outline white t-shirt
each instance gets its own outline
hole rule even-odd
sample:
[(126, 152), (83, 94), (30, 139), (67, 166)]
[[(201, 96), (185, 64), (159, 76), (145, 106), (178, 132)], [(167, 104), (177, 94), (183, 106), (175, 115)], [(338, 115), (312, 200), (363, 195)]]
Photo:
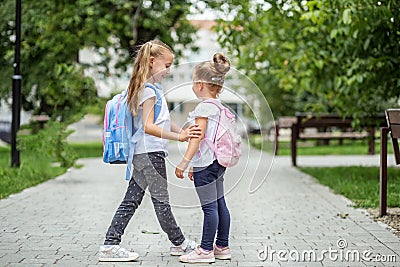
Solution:
[[(152, 152), (163, 151), (168, 155), (168, 144), (169, 140), (153, 136), (145, 133), (144, 138), (139, 140), (136, 145), (134, 154), (140, 154)], [(158, 92), (161, 97), (162, 101), (162, 105), (160, 113), (156, 120), (154, 124), (168, 131), (172, 130), (171, 129), (171, 120), (170, 115), (165, 97), (163, 96), (163, 92), (161, 86), (156, 85)], [(143, 127), (142, 113), (143, 115), (143, 108), (142, 106), (143, 102), (153, 97), (156, 98), (156, 95), (152, 88), (145, 87), (139, 104), (139, 111), (138, 116), (134, 116), (134, 126), (135, 132), (138, 128)]]
[[(189, 113), (188, 120), (189, 126), (195, 122), (195, 118), (202, 117), (207, 118), (207, 127), (205, 133), (204, 139), (201, 141), (199, 149), (196, 153), (191, 161), (190, 165), (194, 167), (206, 167), (213, 163), (216, 158), (212, 149), (209, 145), (214, 142), (216, 132), (216, 128), (218, 124), (219, 118), (219, 108), (214, 104), (201, 102), (196, 106), (195, 110)], [(215, 100), (220, 101), (219, 98)]]

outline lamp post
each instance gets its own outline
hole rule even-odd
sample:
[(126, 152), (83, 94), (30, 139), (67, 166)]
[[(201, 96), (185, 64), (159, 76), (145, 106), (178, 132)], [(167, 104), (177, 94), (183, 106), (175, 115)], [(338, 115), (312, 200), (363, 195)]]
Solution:
[(11, 167), (20, 167), (20, 154), (17, 148), (17, 134), (20, 127), (20, 121), (21, 99), (21, 85), (22, 77), (20, 73), (20, 54), (21, 32), (21, 0), (16, 0), (16, 24), (15, 33), (16, 37), (15, 41), (15, 45), (14, 70), (14, 74), (12, 77), (13, 99), (12, 106), (12, 112), (11, 147)]

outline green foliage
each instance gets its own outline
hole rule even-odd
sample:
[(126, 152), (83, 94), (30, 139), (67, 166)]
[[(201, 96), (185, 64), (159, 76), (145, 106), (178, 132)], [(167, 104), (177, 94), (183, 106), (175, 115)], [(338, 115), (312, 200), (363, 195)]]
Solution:
[(12, 194), (17, 193), (23, 190), (63, 174), (67, 170), (64, 168), (51, 165), (52, 161), (43, 153), (41, 151), (24, 153), (21, 154), (21, 164), (20, 168), (10, 168), (10, 148), (0, 147), (0, 199), (4, 198)]
[(78, 158), (101, 158), (102, 156), (103, 143), (101, 142), (94, 142), (90, 143), (72, 143), (70, 144), (75, 153), (76, 153)]
[(102, 122), (104, 117), (105, 109), (106, 104), (109, 99), (109, 98), (98, 97), (96, 100), (96, 102), (91, 105), (87, 106), (85, 109), (86, 113), (96, 115), (102, 116), (100, 121)]
[[(336, 193), (341, 194), (353, 201), (356, 207), (371, 208), (375, 208), (379, 207), (379, 167), (333, 167), (325, 168), (301, 167), (300, 170), (315, 177), (320, 183), (329, 187)], [(388, 207), (399, 207), (400, 203), (400, 170), (396, 168), (388, 168), (388, 188), (387, 203)]]
[(25, 135), (19, 135), (18, 148), (23, 155), (26, 151), (27, 154), (33, 153), (42, 155), (42, 157), (52, 162), (59, 162), (61, 166), (67, 168), (72, 166), (77, 158), (76, 154), (70, 145), (66, 141), (67, 137), (74, 131), (70, 130), (67, 130), (69, 123), (62, 123), (53, 121), (49, 121), (44, 128), (35, 134)]
[[(46, 144), (39, 144), (33, 149), (24, 150), (24, 153), (21, 153), (21, 164), (20, 168), (10, 168), (10, 147), (0, 147), (0, 199), (5, 198), (11, 194), (14, 194), (20, 192), (25, 189), (54, 178), (64, 173), (68, 169), (64, 167), (54, 166), (54, 162), (56, 159), (49, 153), (52, 149), (48, 148)], [(101, 157), (102, 151), (102, 143), (97, 142), (97, 143), (73, 144), (68, 144), (71, 150), (77, 158)], [(37, 141), (38, 137), (35, 139), (27, 139), (22, 143), (27, 146), (26, 142), (31, 141)]]
[[(130, 54), (134, 54), (133, 45), (155, 38), (159, 38), (174, 47), (174, 44), (182, 44), (176, 53), (179, 57), (182, 49), (192, 45), (195, 34), (195, 28), (185, 19), (190, 9), (190, 5), (183, 0), (157, 1), (148, 1), (106, 0), (100, 1), (90, 0), (68, 1), (37, 1), (27, 0), (22, 3), (22, 25), (21, 62), (23, 98), (23, 108), (36, 114), (46, 114), (52, 117), (64, 121), (87, 105), (91, 105), (97, 96), (93, 78), (84, 76), (84, 70), (90, 66), (79, 62), (79, 52), (82, 48), (91, 47), (100, 55), (100, 60), (93, 65), (98, 66), (97, 70), (107, 77), (111, 74), (110, 65), (111, 58), (116, 59), (115, 70), (112, 74), (124, 75), (127, 67), (131, 61)], [(14, 60), (15, 0), (6, 0), (0, 2), (0, 79), (8, 82), (0, 83), (0, 99), (9, 101), (11, 94), (11, 85), (12, 67)]]
[[(79, 9), (74, 2), (62, 1), (24, 1), (22, 5), (21, 50), (22, 93), (22, 102), (23, 108), (36, 114), (47, 114), (54, 120), (66, 121), (80, 111), (85, 105), (90, 104), (97, 95), (93, 79), (84, 75), (83, 68), (77, 63), (77, 55), (80, 49), (88, 43), (84, 33), (87, 29), (82, 24), (81, 17), (84, 11)], [(9, 80), (12, 69), (14, 49), (14, 40), (13, 36), (15, 24), (14, 19), (15, 10), (14, 1), (6, 0), (0, 4), (0, 15), (2, 23), (0, 23), (1, 48), (0, 57), (1, 67), (0, 78), (4, 81)], [(0, 98), (6, 100), (11, 96), (10, 83), (0, 83)]]
[(232, 21), (221, 21), (219, 29), (220, 35), (220, 43), (235, 52), (239, 60), (239, 64), (261, 88), (266, 96), (275, 114), (293, 114), (293, 108), (298, 111), (337, 112), (343, 115), (355, 118), (356, 122), (366, 115), (376, 115), (388, 107), (397, 107), (400, 94), (400, 3), (396, 0), (379, 1), (367, 0), (350, 0), (298, 1), (258, 1), (253, 7), (243, 3), (242, 9), (235, 8), (237, 14)]
[[(22, 2), (21, 53), (22, 93), (22, 105), (24, 110), (50, 116), (51, 120), (47, 128), (36, 135), (22, 137), (20, 147), (25, 152), (43, 150), (57, 158), (63, 166), (69, 166), (73, 164), (74, 157), (65, 142), (67, 122), (74, 122), (74, 117), (99, 103), (93, 77), (97, 77), (99, 71), (105, 78), (111, 75), (124, 75), (131, 60), (130, 54), (134, 53), (132, 46), (156, 37), (173, 46), (181, 43), (180, 49), (191, 46), (196, 31), (186, 18), (191, 6), (184, 0), (153, 1), (103, 0), (54, 1), (50, 0), (37, 1), (27, 0)], [(0, 2), (0, 80), (0, 99), (10, 104), (11, 94), (11, 79), (13, 71), (15, 38), (15, 0), (5, 0)], [(100, 60), (91, 66), (80, 61), (78, 52), (84, 48), (91, 48), (100, 55)], [(85, 74), (89, 67), (95, 67), (96, 71), (91, 78)], [(118, 61), (112, 66), (116, 70), (110, 71), (111, 58)], [(182, 52), (178, 49), (175, 53), (179, 56)]]
[[(339, 140), (330, 140), (328, 144), (320, 144), (317, 142), (321, 140), (310, 140), (308, 141), (298, 142), (297, 147), (297, 154), (300, 155), (368, 155), (368, 140), (344, 140), (341, 144)], [(275, 150), (274, 144), (275, 143), (269, 140), (265, 140), (259, 135), (251, 135), (249, 140), (251, 145), (256, 148), (267, 152), (273, 154)], [(278, 152), (279, 156), (286, 156), (291, 155), (291, 145), (290, 141), (283, 141), (279, 141)], [(375, 154), (380, 154), (380, 143), (375, 141)], [(387, 149), (389, 154), (393, 154), (393, 146), (389, 144)]]

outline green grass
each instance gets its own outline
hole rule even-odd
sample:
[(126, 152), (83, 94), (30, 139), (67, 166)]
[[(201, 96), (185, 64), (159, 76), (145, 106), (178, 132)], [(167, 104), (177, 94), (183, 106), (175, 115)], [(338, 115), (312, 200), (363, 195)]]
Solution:
[[(297, 142), (297, 154), (300, 155), (368, 155), (368, 144), (366, 140), (344, 140), (343, 144), (339, 144), (338, 140), (333, 140), (327, 145), (318, 145), (316, 141), (308, 141), (304, 142), (300, 141)], [(263, 148), (262, 149), (272, 154), (274, 152), (273, 141), (263, 141), (259, 135), (253, 135), (250, 139), (251, 145), (259, 149)], [(278, 155), (286, 156), (291, 154), (291, 146), (290, 142), (284, 141), (280, 141), (278, 148)], [(378, 154), (380, 153), (380, 144), (378, 140), (375, 143), (375, 153)], [(390, 143), (388, 145), (388, 152), (393, 154), (393, 149)]]
[[(371, 208), (375, 208), (379, 207), (379, 167), (355, 167), (299, 167), (300, 170), (316, 178), (318, 182), (331, 188), (335, 193), (343, 195), (353, 201), (356, 207)], [(331, 141), (329, 145), (317, 145), (315, 141), (297, 142), (297, 151), (298, 155), (368, 155), (368, 146), (367, 141), (354, 140), (344, 140), (343, 145), (336, 141)], [(389, 207), (400, 207), (400, 168), (388, 168), (388, 190), (387, 203)], [(265, 142), (257, 135), (253, 135), (250, 139), (251, 144), (258, 149), (262, 149), (272, 154), (274, 150), (272, 141)], [(279, 155), (287, 156), (291, 154), (290, 147), (290, 142), (281, 142), (279, 144)], [(375, 153), (380, 154), (380, 145), (378, 139), (375, 144)], [(388, 147), (388, 153), (393, 153), (393, 147), (389, 142)]]
[(55, 166), (51, 166), (51, 162), (47, 159), (39, 155), (31, 154), (21, 153), (21, 166), (18, 168), (10, 168), (11, 161), (10, 157), (10, 148), (0, 147), (0, 199), (8, 196), (11, 194), (17, 193), (23, 190), (63, 174), (67, 170), (64, 168)]
[[(52, 166), (52, 160), (34, 153), (21, 153), (21, 164), (20, 168), (11, 168), (10, 165), (10, 147), (0, 147), (0, 199), (7, 197), (12, 194), (18, 193), (27, 188), (34, 186), (50, 179), (52, 179), (66, 172), (65, 168), (57, 166)], [(102, 145), (101, 141), (96, 143), (78, 144), (72, 144), (72, 146), (79, 158), (100, 157), (102, 156)]]
[[(371, 208), (375, 208), (379, 207), (379, 167), (360, 167), (355, 167), (299, 167), (300, 170), (316, 178), (320, 183), (329, 187), (336, 193), (344, 196), (353, 201), (356, 207)], [(388, 207), (400, 207), (400, 168), (388, 168), (387, 203)]]
[(102, 157), (102, 148), (103, 144), (100, 142), (93, 142), (91, 143), (72, 143), (71, 145), (77, 154), (78, 156), (78, 158), (85, 158)]

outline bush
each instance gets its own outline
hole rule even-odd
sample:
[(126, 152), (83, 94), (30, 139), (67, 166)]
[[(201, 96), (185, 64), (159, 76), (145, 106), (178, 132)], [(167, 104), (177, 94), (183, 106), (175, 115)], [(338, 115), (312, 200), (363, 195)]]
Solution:
[(36, 154), (41, 157), (45, 158), (52, 162), (59, 162), (61, 167), (69, 168), (69, 167), (73, 166), (77, 158), (76, 154), (72, 148), (67, 142), (67, 138), (74, 130), (66, 130), (69, 124), (64, 122), (49, 121), (43, 129), (39, 130), (37, 134), (23, 135), (19, 135), (18, 140), (18, 149), (22, 152), (32, 153)]
[(21, 153), (21, 166), (18, 168), (10, 168), (10, 154), (11, 152), (9, 147), (0, 147), (0, 199), (5, 198), (12, 194), (20, 192), (25, 189), (31, 187), (58, 176), (64, 173), (67, 169), (57, 166), (52, 166), (51, 158), (40, 152), (27, 152)]

